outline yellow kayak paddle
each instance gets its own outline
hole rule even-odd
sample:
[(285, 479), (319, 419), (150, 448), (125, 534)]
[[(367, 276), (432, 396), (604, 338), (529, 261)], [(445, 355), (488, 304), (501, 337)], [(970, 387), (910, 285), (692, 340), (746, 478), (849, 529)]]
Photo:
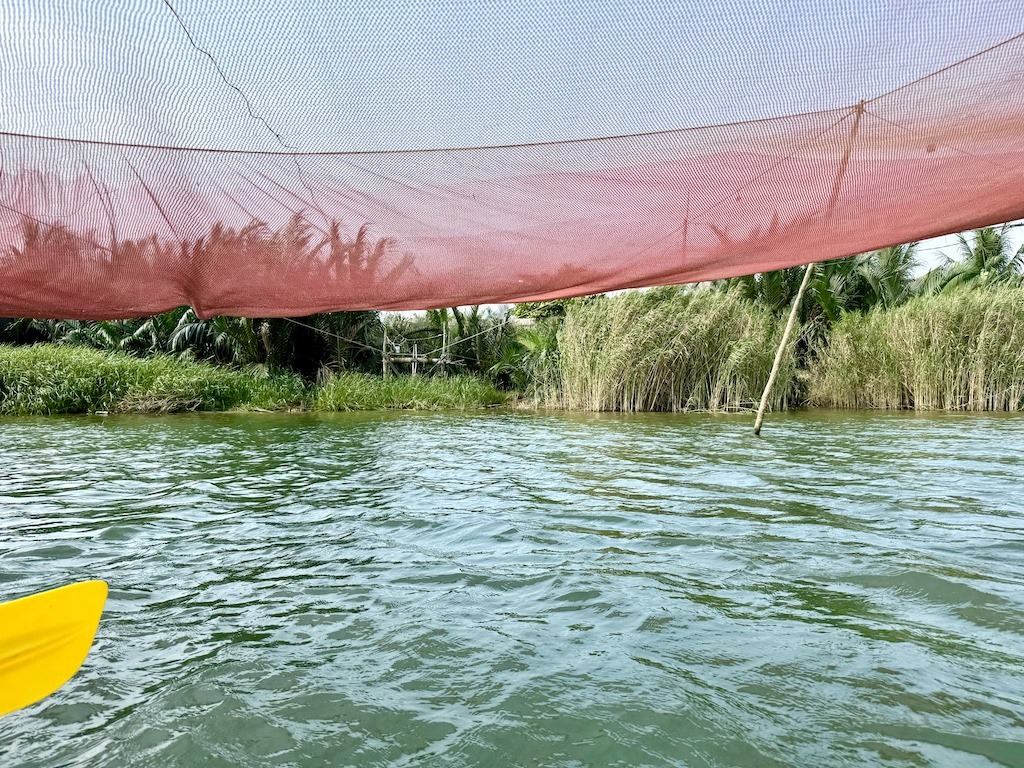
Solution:
[(36, 702), (57, 690), (75, 674), (87, 656), (95, 635), (108, 591), (107, 583), (100, 581), (84, 581), (0, 604), (0, 716)]

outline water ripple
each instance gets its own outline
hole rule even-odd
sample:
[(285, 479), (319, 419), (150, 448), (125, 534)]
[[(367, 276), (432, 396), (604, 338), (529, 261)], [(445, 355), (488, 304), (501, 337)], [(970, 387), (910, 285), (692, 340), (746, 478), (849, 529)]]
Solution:
[(0, 721), (0, 764), (15, 766), (559, 766), (1024, 765), (1024, 418), (806, 413), (772, 417), (765, 440), (754, 439), (747, 417), (494, 414), (483, 416), (345, 414), (9, 419), (0, 422), (0, 583), (10, 597), (86, 578), (106, 578), (112, 590), (93, 651), (79, 675), (55, 696)]

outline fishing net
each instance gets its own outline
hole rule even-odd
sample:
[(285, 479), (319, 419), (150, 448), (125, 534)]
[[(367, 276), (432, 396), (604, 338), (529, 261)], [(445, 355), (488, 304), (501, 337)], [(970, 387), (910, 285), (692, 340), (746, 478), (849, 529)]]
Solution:
[(0, 316), (103, 318), (139, 316), (189, 304), (201, 315), (294, 316), (340, 309), (405, 309), (556, 298), (632, 287), (695, 282), (788, 267), (1024, 217), (1024, 42), (1016, 0), (967, 4), (729, 2), (704, 11), (647, 3), (406, 4), (387, 1), (279, 9), (265, 4), (134, 2), (107, 10), (33, 0), (0, 11), (4, 102), (0, 118)]

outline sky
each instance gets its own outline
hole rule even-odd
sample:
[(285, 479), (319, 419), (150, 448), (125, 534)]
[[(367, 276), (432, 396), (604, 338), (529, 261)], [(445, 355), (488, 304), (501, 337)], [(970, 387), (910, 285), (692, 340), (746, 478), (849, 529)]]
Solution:
[(1020, 0), (819, 0), (728, 0), (717, 2), (667, 2), (663, 0), (345, 0), (283, 3), (276, 0), (159, 0), (9, 0), (0, 6), (0, 90), (11, 96), (0, 101), (0, 131), (112, 141), (246, 149), (363, 150), (506, 144), (613, 135), (748, 120), (847, 105), (886, 91), (1012, 36)]

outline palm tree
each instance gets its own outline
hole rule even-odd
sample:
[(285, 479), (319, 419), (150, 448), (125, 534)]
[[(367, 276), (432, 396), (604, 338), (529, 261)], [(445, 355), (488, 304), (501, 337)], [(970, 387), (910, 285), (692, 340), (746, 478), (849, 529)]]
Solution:
[(870, 306), (879, 306), (885, 309), (890, 309), (906, 301), (913, 293), (914, 273), (919, 265), (916, 253), (918, 242), (908, 244), (891, 246), (855, 259), (858, 272), (862, 276), (868, 292), (865, 301)]
[(54, 320), (43, 320), (27, 318), (0, 318), (0, 342), (15, 345), (29, 345), (56, 341), (58, 337), (63, 334), (62, 321)]
[(857, 309), (866, 304), (867, 284), (857, 257), (852, 257), (823, 263), (816, 266), (814, 275), (809, 285), (807, 301), (802, 309), (801, 320), (805, 323), (814, 318), (821, 318), (827, 326), (838, 321), (843, 313)]
[(947, 258), (945, 263), (925, 274), (917, 281), (917, 291), (924, 294), (941, 293), (968, 286), (973, 287), (992, 284), (1020, 283), (1024, 272), (1024, 244), (1014, 250), (1009, 235), (1012, 229), (1022, 224), (1002, 224), (997, 227), (984, 227), (973, 231), (970, 236), (963, 234), (958, 235), (958, 259)]
[[(875, 306), (890, 308), (900, 304), (912, 295), (913, 273), (918, 264), (916, 254), (917, 243), (893, 246), (862, 255), (820, 263), (815, 266), (807, 296), (800, 310), (801, 322), (806, 324), (820, 319), (829, 325), (837, 321), (844, 312), (869, 309)], [(798, 290), (804, 271), (804, 267), (795, 267), (720, 281), (726, 287), (738, 287), (743, 297), (767, 307), (780, 314), (787, 312)]]
[(559, 381), (558, 358), (558, 332), (562, 325), (562, 317), (554, 316), (535, 320), (529, 325), (517, 327), (512, 337), (512, 342), (502, 347), (500, 356), (487, 372), (499, 383), (529, 394), (541, 401), (549, 400), (557, 390)]
[(719, 285), (726, 288), (738, 288), (742, 297), (781, 313), (788, 310), (798, 290), (803, 278), (804, 267), (795, 267), (742, 276), (719, 281)]
[(121, 339), (117, 348), (126, 351), (141, 355), (172, 354), (172, 339), (180, 326), (188, 321), (186, 317), (189, 311), (185, 306), (140, 320), (132, 321), (129, 327), (133, 327), (130, 333)]
[(288, 350), (290, 367), (306, 376), (316, 375), (324, 368), (335, 371), (370, 366), (376, 368), (374, 361), (381, 345), (383, 328), (378, 311), (347, 311), (311, 315), (290, 321), (293, 325)]
[(193, 309), (189, 308), (182, 315), (169, 340), (170, 350), (173, 354), (240, 366), (261, 365), (273, 367), (276, 347), (273, 331), (268, 321), (222, 316), (205, 319), (199, 318)]

